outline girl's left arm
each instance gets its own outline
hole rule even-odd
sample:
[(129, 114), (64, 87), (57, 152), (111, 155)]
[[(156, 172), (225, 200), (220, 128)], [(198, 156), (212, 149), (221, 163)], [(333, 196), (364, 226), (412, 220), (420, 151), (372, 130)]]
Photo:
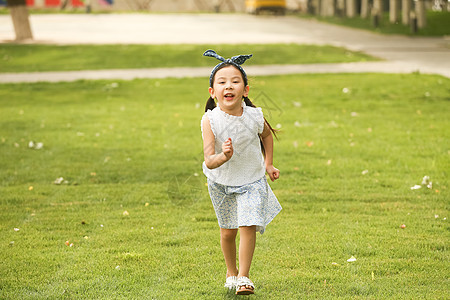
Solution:
[(279, 178), (280, 172), (278, 169), (273, 166), (273, 139), (272, 132), (266, 122), (265, 121), (264, 128), (264, 129), (261, 135), (261, 139), (264, 146), (265, 154), (265, 163), (266, 171), (268, 174), (271, 180), (274, 181)]

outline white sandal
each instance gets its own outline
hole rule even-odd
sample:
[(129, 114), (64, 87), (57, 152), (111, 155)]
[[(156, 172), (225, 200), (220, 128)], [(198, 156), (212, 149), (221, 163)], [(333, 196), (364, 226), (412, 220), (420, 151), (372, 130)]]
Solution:
[(228, 290), (232, 290), (236, 288), (237, 278), (237, 276), (229, 276), (228, 278), (227, 276), (226, 282), (224, 286), (224, 287), (230, 289)]
[(252, 281), (248, 278), (244, 276), (243, 277), (239, 277), (237, 280), (236, 287), (236, 295), (247, 295), (254, 294), (254, 291), (255, 287)]

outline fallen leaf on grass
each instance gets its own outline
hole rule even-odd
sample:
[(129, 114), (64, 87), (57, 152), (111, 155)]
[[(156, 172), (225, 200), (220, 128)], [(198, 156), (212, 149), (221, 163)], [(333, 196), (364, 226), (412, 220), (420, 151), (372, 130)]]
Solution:
[(28, 146), (30, 149), (34, 149), (38, 150), (42, 149), (44, 145), (43, 144), (42, 142), (35, 143), (34, 141), (30, 141), (28, 144)]
[(64, 178), (62, 177), (60, 177), (56, 179), (55, 180), (53, 183), (58, 185), (61, 184), (64, 180)]
[(55, 180), (53, 183), (53, 184), (58, 185), (64, 184), (68, 184), (69, 182), (62, 177), (60, 177), (56, 179)]
[(346, 261), (348, 262), (355, 262), (356, 260), (357, 259), (353, 256)]
[(115, 82), (114, 82), (110, 84), (106, 84), (103, 88), (104, 91), (110, 91), (114, 89), (119, 87), (119, 84)]
[(427, 188), (432, 189), (432, 183), (429, 176), (424, 176), (422, 180), (422, 185), (426, 186)]
[(414, 190), (422, 188), (422, 186), (424, 186), (428, 188), (428, 189), (432, 189), (433, 188), (433, 184), (429, 176), (424, 176), (422, 180), (421, 185), (419, 185), (417, 184), (412, 187), (411, 186), (411, 190)]

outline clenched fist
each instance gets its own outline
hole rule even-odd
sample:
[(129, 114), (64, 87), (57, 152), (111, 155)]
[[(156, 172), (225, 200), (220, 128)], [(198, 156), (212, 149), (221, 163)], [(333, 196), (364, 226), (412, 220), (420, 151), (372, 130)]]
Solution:
[(225, 156), (226, 156), (227, 160), (231, 159), (231, 158), (233, 154), (233, 147), (231, 138), (228, 138), (222, 145), (222, 151)]
[(268, 174), (272, 182), (278, 179), (280, 175), (280, 171), (272, 165), (268, 165), (267, 167), (266, 165), (266, 171)]

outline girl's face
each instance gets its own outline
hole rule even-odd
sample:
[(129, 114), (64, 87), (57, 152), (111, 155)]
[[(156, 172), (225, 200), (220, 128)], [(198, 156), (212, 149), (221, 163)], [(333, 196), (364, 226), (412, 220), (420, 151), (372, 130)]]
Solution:
[(223, 68), (216, 72), (213, 84), (213, 87), (209, 87), (209, 92), (212, 98), (217, 100), (220, 108), (224, 111), (231, 114), (239, 114), (241, 111), (242, 101), (243, 97), (247, 97), (249, 90), (249, 86), (244, 84), (244, 81), (241, 72), (236, 68), (232, 66), (228, 66)]

